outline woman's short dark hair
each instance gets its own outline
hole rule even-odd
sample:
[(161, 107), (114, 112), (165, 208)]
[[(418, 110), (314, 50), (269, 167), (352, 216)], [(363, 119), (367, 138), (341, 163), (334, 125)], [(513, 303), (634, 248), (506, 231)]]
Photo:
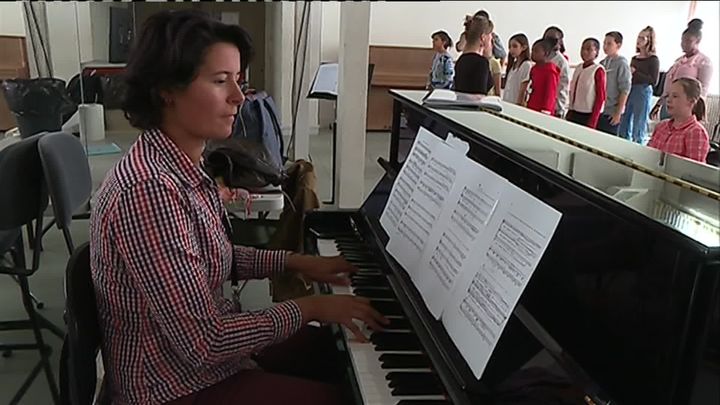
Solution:
[(238, 47), (241, 57), (241, 67), (244, 72), (253, 55), (252, 41), (248, 33), (238, 26), (225, 24), (210, 17), (206, 13), (195, 10), (182, 10), (178, 11), (166, 10), (152, 15), (145, 21), (130, 53), (124, 78), (127, 88), (122, 108), (131, 125), (141, 129), (149, 129), (157, 127), (161, 124), (164, 101), (161, 96), (162, 91), (185, 88), (194, 80), (203, 61), (208, 48), (215, 43), (226, 42)]

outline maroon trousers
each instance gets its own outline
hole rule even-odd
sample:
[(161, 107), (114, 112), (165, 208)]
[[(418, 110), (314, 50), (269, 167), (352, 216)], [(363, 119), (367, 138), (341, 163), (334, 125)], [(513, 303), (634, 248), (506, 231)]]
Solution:
[(340, 385), (343, 374), (343, 367), (335, 349), (335, 345), (329, 329), (306, 326), (286, 341), (268, 348), (255, 359), (263, 370), (249, 370), (240, 372), (216, 384), (196, 393), (170, 402), (171, 405), (199, 405), (203, 404), (226, 405), (272, 405), (279, 404), (338, 405), (347, 403), (341, 395)]

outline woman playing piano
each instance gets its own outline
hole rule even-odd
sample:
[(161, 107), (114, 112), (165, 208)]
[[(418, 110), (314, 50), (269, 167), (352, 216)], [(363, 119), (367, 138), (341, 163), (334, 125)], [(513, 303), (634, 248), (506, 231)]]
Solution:
[(343, 275), (355, 270), (342, 258), (319, 258), (231, 245), (224, 226), (227, 220), (216, 183), (202, 170), (202, 153), (206, 140), (225, 138), (230, 135), (236, 112), (245, 98), (238, 85), (253, 53), (250, 38), (241, 27), (226, 25), (195, 11), (163, 11), (148, 18), (130, 56), (125, 76), (128, 88), (123, 108), (132, 125), (144, 130), (133, 146), (106, 178), (98, 194), (91, 222), (91, 268), (97, 299), (110, 399), (115, 404), (220, 404), (231, 403), (254, 404), (342, 404), (338, 390), (329, 377), (340, 376), (332, 356), (331, 339), (326, 329), (303, 326), (310, 321), (342, 323), (363, 339), (355, 319), (375, 328), (387, 321), (372, 308), (367, 300), (352, 296), (312, 296), (290, 301), (260, 311), (241, 311), (238, 305), (222, 297), (222, 286), (233, 271), (240, 279), (263, 278), (284, 270), (300, 273), (308, 279), (326, 282), (347, 283)]

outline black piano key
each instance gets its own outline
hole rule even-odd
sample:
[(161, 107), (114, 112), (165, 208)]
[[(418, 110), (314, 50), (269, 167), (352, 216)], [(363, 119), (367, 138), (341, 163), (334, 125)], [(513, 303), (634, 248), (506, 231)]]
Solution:
[(346, 261), (352, 264), (356, 267), (361, 269), (365, 269), (378, 271), (382, 271), (382, 268), (376, 263), (371, 261), (367, 261), (355, 260), (351, 259)]
[(355, 295), (368, 298), (389, 298), (394, 299), (395, 297), (394, 293), (390, 289), (374, 288), (355, 288), (353, 292)]
[(397, 405), (451, 405), (452, 403), (448, 400), (400, 400), (400, 401), (395, 404)]
[(406, 354), (387, 353), (380, 355), (379, 359), (381, 363), (381, 368), (386, 369), (402, 369), (425, 368), (431, 368), (431, 362), (427, 356), (420, 354)]
[(371, 286), (380, 287), (385, 287), (390, 286), (385, 276), (379, 275), (356, 275), (351, 277), (351, 285), (354, 287), (373, 287)]
[(370, 262), (377, 263), (376, 258), (369, 254), (370, 253), (365, 253), (347, 252), (349, 253), (344, 253), (343, 256), (346, 260), (362, 260)]
[(401, 387), (419, 386), (434, 385), (442, 389), (442, 385), (437, 376), (431, 372), (407, 372), (389, 372), (385, 377), (389, 382), (388, 384), (390, 388)]
[(401, 386), (395, 387), (391, 389), (391, 395), (396, 396), (425, 395), (444, 395), (444, 390), (442, 386), (434, 385), (405, 385)]
[(407, 318), (402, 317), (400, 318), (389, 318), (390, 323), (387, 325), (383, 325), (384, 329), (389, 331), (394, 330), (410, 330), (412, 329), (409, 322)]
[(416, 335), (411, 333), (397, 332), (375, 332), (371, 334), (370, 339), (374, 346), (376, 351), (417, 351), (421, 349), (421, 345)]
[(371, 300), (370, 302), (372, 307), (374, 308), (383, 315), (388, 316), (401, 316), (404, 314), (401, 305), (396, 301), (389, 301)]
[(337, 243), (350, 243), (361, 244), (364, 242), (358, 236), (354, 235), (341, 235), (343, 236), (338, 236), (333, 240)]
[(369, 248), (361, 243), (336, 243), (336, 246), (340, 251), (353, 252), (365, 254), (369, 253)]

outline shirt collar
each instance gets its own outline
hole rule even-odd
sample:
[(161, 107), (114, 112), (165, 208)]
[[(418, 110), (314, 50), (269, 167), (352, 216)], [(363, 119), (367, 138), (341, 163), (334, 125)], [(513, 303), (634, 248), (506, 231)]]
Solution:
[(194, 188), (200, 185), (203, 181), (207, 181), (209, 177), (206, 172), (202, 169), (202, 160), (200, 165), (195, 165), (188, 155), (184, 152), (166, 135), (159, 129), (151, 129), (143, 132), (141, 136), (144, 142), (156, 150), (164, 159), (164, 165), (170, 170), (177, 175), (179, 179)]
[(670, 129), (674, 131), (682, 131), (696, 124), (698, 119), (694, 116), (696, 115), (691, 115), (690, 119), (689, 119), (679, 127), (674, 126), (675, 120), (671, 118), (670, 125)]

